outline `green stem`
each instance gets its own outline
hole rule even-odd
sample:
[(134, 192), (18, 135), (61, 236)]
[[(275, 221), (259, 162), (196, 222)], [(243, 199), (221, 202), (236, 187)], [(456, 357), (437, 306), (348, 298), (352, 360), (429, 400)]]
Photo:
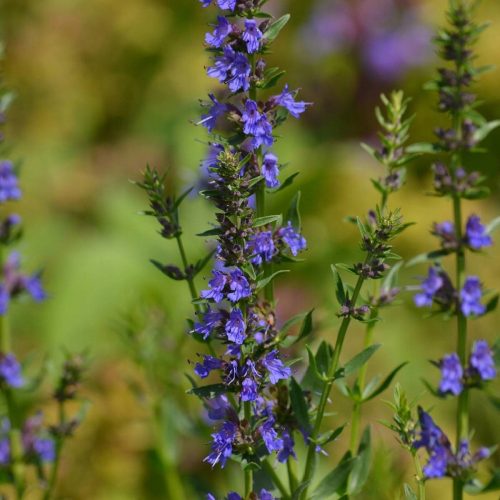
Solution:
[(418, 500), (425, 500), (426, 493), (425, 490), (425, 483), (424, 476), (420, 461), (418, 455), (414, 452), (413, 457), (415, 469), (417, 473), (416, 479), (418, 486)]
[[(467, 439), (469, 430), (468, 394), (468, 390), (464, 389), (458, 398), (456, 420), (456, 449), (458, 450), (462, 439)], [(464, 367), (467, 360), (467, 319), (463, 314), (459, 304), (457, 310), (457, 353)], [(461, 243), (456, 254), (456, 289), (458, 294), (462, 288), (465, 277), (465, 266), (466, 268), (464, 249)], [(461, 201), (459, 197), (454, 197), (453, 201), (454, 213), (454, 222), (456, 230), (457, 241), (462, 242), (462, 218)], [(453, 479), (453, 500), (462, 500), (463, 496), (463, 482), (458, 478)]]
[[(333, 358), (328, 371), (327, 378), (328, 380), (324, 383), (315, 421), (309, 444), (304, 473), (302, 483), (309, 483), (313, 476), (316, 463), (316, 441), (319, 434), (325, 410), (333, 383), (333, 378), (338, 368), (339, 364), (340, 356), (347, 331), (352, 319), (348, 316), (343, 319), (339, 329), (335, 346)], [(355, 305), (365, 279), (359, 275), (351, 300)], [(307, 499), (308, 484), (304, 489), (300, 497), (303, 500)]]
[(10, 423), (9, 438), (10, 444), (11, 464), (17, 500), (21, 500), (23, 498), (25, 490), (25, 469), (23, 461), (23, 452), (21, 431), (18, 422), (17, 408), (12, 391), (7, 387), (4, 392)]
[(281, 500), (290, 500), (290, 495), (287, 490), (285, 486), (270, 463), (266, 460), (261, 463), (262, 468), (266, 473), (272, 480), (274, 484), (280, 492), (282, 496)]
[[(362, 401), (355, 401), (353, 408), (353, 412), (351, 420), (350, 448), (352, 453), (355, 454), (358, 446)], [(361, 396), (363, 393), (365, 384), (367, 369), (367, 364), (365, 364), (360, 368), (357, 381), (357, 385)], [(366, 328), (364, 342), (364, 348), (369, 347), (372, 343), (375, 323), (369, 323)], [(374, 319), (378, 315), (378, 311), (375, 307), (371, 312), (370, 319)]]
[(163, 416), (163, 409), (161, 397), (157, 396), (152, 408), (154, 413), (155, 427), (155, 442), (157, 451), (161, 461), (164, 474), (165, 485), (168, 497), (169, 498), (182, 500), (187, 498), (174, 460), (171, 455), (171, 444), (165, 441), (164, 426), (165, 420)]
[[(248, 499), (252, 491), (253, 487), (253, 471), (249, 463), (244, 471), (245, 495), (245, 499)], [(251, 419), (252, 411), (250, 402), (244, 402), (244, 412), (245, 418), (248, 424), (251, 425)]]
[[(48, 485), (43, 497), (44, 500), (49, 500), (53, 498), (55, 491), (55, 487), (58, 475), (62, 450), (64, 442), (64, 435), (59, 435), (56, 440), (56, 444), (55, 457), (50, 476)], [(66, 420), (66, 416), (65, 412), (64, 403), (60, 401), (59, 404), (59, 427), (61, 432), (65, 432)]]
[(289, 482), (290, 490), (292, 494), (295, 492), (298, 487), (298, 482), (296, 468), (296, 460), (291, 457), (289, 457), (287, 461), (287, 470)]
[[(189, 265), (182, 239), (182, 235), (177, 235), (176, 239), (179, 251), (185, 272), (187, 271)], [(191, 276), (187, 276), (186, 279), (192, 300), (196, 300), (199, 298), (194, 281), (194, 278)], [(196, 313), (200, 313), (200, 308), (198, 304), (194, 304), (194, 308)]]

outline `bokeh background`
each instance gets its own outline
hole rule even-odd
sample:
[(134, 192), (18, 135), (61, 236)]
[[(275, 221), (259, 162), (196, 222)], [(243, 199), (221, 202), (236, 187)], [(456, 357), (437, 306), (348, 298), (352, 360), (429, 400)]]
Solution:
[[(4, 77), (17, 96), (8, 118), (7, 135), (13, 158), (21, 160), (24, 197), (19, 209), (27, 227), (21, 249), (31, 270), (42, 266), (51, 298), (43, 305), (19, 304), (13, 312), (16, 349), (39, 360), (47, 353), (60, 362), (65, 349), (89, 351), (91, 362), (83, 394), (92, 403), (86, 421), (66, 450), (59, 492), (61, 498), (116, 500), (166, 498), (165, 479), (154, 444), (160, 434), (166, 441), (164, 461), (178, 468), (191, 498), (202, 498), (204, 491), (223, 492), (241, 483), (236, 467), (221, 474), (200, 463), (208, 448), (210, 428), (202, 421), (199, 401), (187, 395), (189, 363), (201, 348), (185, 335), (191, 311), (184, 283), (166, 281), (147, 260), (176, 261), (175, 247), (157, 236), (154, 222), (137, 214), (147, 205), (141, 192), (128, 181), (138, 179), (146, 163), (168, 172), (171, 189), (182, 189), (197, 181), (207, 139), (203, 129), (193, 125), (200, 113), (198, 100), (216, 87), (203, 70), (208, 61), (201, 42), (214, 11), (203, 10), (197, 0), (1, 0), (0, 26), (6, 45)], [(271, 59), (287, 70), (291, 87), (302, 87), (302, 98), (315, 103), (300, 122), (290, 119), (276, 148), (281, 161), (290, 162), (289, 171), (301, 171), (296, 184), (301, 189), (303, 225), (309, 246), (305, 261), (277, 284), (281, 318), (316, 306), (318, 327), (315, 339), (334, 339), (336, 320), (330, 263), (354, 261), (359, 255), (356, 229), (344, 219), (348, 214), (364, 214), (377, 200), (369, 179), (382, 174), (358, 144), (373, 139), (376, 125), (372, 112), (380, 93), (401, 87), (413, 98), (411, 109), (417, 113), (412, 131), (412, 141), (432, 140), (434, 128), (443, 121), (435, 109), (435, 98), (421, 87), (431, 76), (437, 62), (429, 42), (436, 27), (444, 21), (445, 0), (276, 0), (269, 3), (275, 14), (292, 12), (293, 18), (274, 46)], [(370, 373), (384, 373), (405, 359), (411, 364), (397, 377), (410, 395), (429, 407), (436, 402), (426, 393), (421, 377), (437, 382), (437, 371), (427, 361), (455, 348), (454, 323), (422, 316), (406, 294), (401, 304), (387, 311), (376, 335), (383, 347), (371, 361)], [(424, 157), (410, 167), (407, 185), (391, 202), (401, 207), (407, 220), (418, 222), (399, 239), (396, 250), (407, 259), (436, 245), (429, 232), (432, 221), (450, 219), (450, 202), (425, 195), (432, 187), (428, 161)], [(390, 418), (390, 410), (378, 399), (365, 407), (365, 415), (372, 423), (377, 446), (366, 499), (399, 499), (404, 481), (412, 481), (409, 459), (378, 421)], [(488, 173), (493, 196), (484, 202), (468, 202), (466, 209), (490, 220), (500, 213), (500, 131), (487, 139), (488, 153), (468, 158), (468, 165)], [(205, 252), (204, 239), (191, 235), (204, 230), (213, 216), (205, 203), (194, 196), (183, 206), (182, 218), (191, 259)], [(479, 63), (497, 63), (500, 53), (500, 2), (483, 0), (477, 17), (494, 23), (478, 43)], [(483, 394), (474, 394), (470, 408), (478, 442), (497, 443), (500, 433), (494, 407)], [(478, 273), (490, 288), (500, 288), (499, 245), (469, 259), (471, 273)], [(484, 103), (480, 110), (490, 119), (500, 117), (500, 71), (485, 74), (477, 88)], [(494, 339), (498, 334), (499, 312), (471, 324), (471, 337)], [(438, 403), (433, 414), (452, 433), (454, 402)], [(429, 483), (430, 499), (448, 499), (449, 483), (442, 481)], [(363, 327), (353, 326), (345, 357), (360, 350)], [(330, 458), (322, 462), (325, 470), (341, 456), (346, 444), (342, 439), (329, 447)], [(348, 418), (349, 405), (336, 395), (338, 415), (331, 421), (338, 426)], [(151, 425), (154, 403), (162, 399), (164, 422), (155, 430)], [(272, 202), (271, 211), (282, 211), (293, 193), (286, 191)], [(400, 281), (413, 285), (424, 267), (405, 270)]]

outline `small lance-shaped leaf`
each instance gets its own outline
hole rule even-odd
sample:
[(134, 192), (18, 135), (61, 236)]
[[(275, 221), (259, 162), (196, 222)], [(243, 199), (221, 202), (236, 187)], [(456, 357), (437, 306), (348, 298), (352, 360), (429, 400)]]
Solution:
[(326, 376), (332, 359), (334, 350), (331, 345), (324, 341), (320, 344), (315, 357), (316, 361), (316, 365), (319, 373)]
[(484, 124), (475, 131), (474, 136), (474, 141), (479, 142), (486, 138), (492, 131), (499, 127), (500, 127), (500, 120), (496, 120), (494, 121), (488, 122)]
[(177, 266), (171, 265), (164, 265), (157, 261), (151, 258), (150, 262), (159, 270), (165, 275), (174, 280), (181, 281), (187, 278), (185, 275)]
[(489, 234), (491, 234), (496, 230), (500, 228), (500, 216), (492, 220), (486, 227), (486, 232)]
[(192, 188), (189, 188), (176, 199), (174, 203), (174, 210), (176, 210), (187, 196), (191, 193), (194, 188), (195, 187), (190, 187)]
[(368, 426), (363, 433), (357, 452), (356, 461), (349, 477), (348, 488), (348, 492), (351, 496), (360, 493), (368, 477), (371, 463), (371, 436), (370, 427)]
[(299, 190), (294, 197), (291, 202), (288, 210), (286, 216), (285, 222), (290, 221), (293, 227), (299, 231), (301, 230), (301, 220), (299, 207), (300, 205), (301, 192)]
[(468, 494), (475, 495), (500, 490), (500, 469), (493, 469), (492, 472), (492, 476), (486, 485), (483, 484), (476, 480), (465, 485), (465, 490)]
[(316, 439), (316, 444), (317, 444), (322, 447), (331, 442), (336, 440), (340, 435), (342, 433), (346, 426), (346, 424), (345, 424), (333, 430), (329, 431), (319, 436), (317, 440)]
[(211, 399), (217, 396), (228, 392), (228, 387), (221, 383), (198, 387), (194, 387), (186, 392), (190, 394), (194, 394), (200, 398), (207, 398)]
[(422, 253), (411, 259), (406, 263), (405, 267), (411, 267), (419, 264), (436, 260), (444, 256), (448, 255), (449, 252), (445, 250), (437, 250), (426, 253)]
[(194, 267), (196, 275), (197, 274), (203, 270), (208, 263), (212, 258), (216, 251), (215, 249), (210, 252), (202, 259), (198, 260)]
[(394, 287), (395, 283), (396, 284), (398, 273), (403, 264), (403, 262), (398, 262), (393, 266), (387, 274), (383, 281), (382, 285), (382, 289), (384, 290), (388, 290)]
[(331, 267), (332, 272), (335, 283), (335, 291), (337, 300), (340, 306), (344, 305), (346, 302), (346, 295), (343, 282), (339, 272), (338, 272), (336, 264), (332, 264)]
[(312, 496), (313, 499), (323, 500), (332, 496), (336, 493), (339, 493), (344, 487), (349, 475), (353, 468), (357, 460), (357, 457), (352, 458), (349, 452), (344, 455), (344, 456), (336, 468), (322, 479)]
[(310, 482), (311, 481), (306, 481), (308, 482), (301, 483), (292, 494), (291, 500), (299, 500), (302, 492), (309, 486)]
[(417, 500), (418, 497), (417, 496), (412, 489), (406, 482), (404, 485), (404, 491), (405, 499), (410, 500)]
[(270, 25), (263, 35), (263, 40), (270, 42), (274, 40), (278, 36), (280, 32), (283, 28), (288, 22), (290, 18), (290, 14), (285, 14)]
[(260, 217), (255, 219), (253, 223), (253, 227), (259, 227), (270, 224), (275, 222), (279, 225), (283, 224), (282, 223), (282, 216), (281, 214), (279, 215), (272, 215)]
[(411, 153), (417, 153), (422, 154), (426, 153), (433, 154), (437, 152), (439, 152), (439, 148), (436, 144), (421, 142), (423, 143), (416, 143), (411, 145), (406, 148), (406, 152)]
[(484, 186), (483, 187), (473, 188), (469, 189), (464, 192), (462, 196), (464, 199), (471, 200), (475, 200), (487, 198), (489, 196), (490, 196), (491, 191), (488, 187)]
[(396, 375), (402, 368), (408, 364), (408, 362), (404, 362), (399, 365), (389, 373), (387, 377), (383, 381), (372, 393), (363, 394), (363, 402), (369, 401), (377, 396), (386, 390), (390, 385), (392, 381)]
[(196, 236), (204, 237), (209, 236), (217, 236), (221, 234), (221, 228), (217, 227), (205, 231), (201, 233), (196, 234)]
[(294, 344), (299, 342), (312, 333), (313, 329), (312, 315), (314, 311), (314, 309), (313, 309), (306, 313), (300, 328), (299, 333), (294, 342)]
[(293, 376), (290, 383), (290, 395), (292, 408), (295, 416), (299, 424), (301, 431), (307, 435), (311, 435), (311, 426), (309, 417), (307, 404), (302, 389)]
[(497, 308), (499, 300), (499, 296), (498, 294), (496, 295), (490, 299), (486, 305), (485, 314), (491, 313), (492, 312)]
[(257, 291), (263, 288), (269, 283), (277, 276), (280, 274), (289, 272), (289, 270), (279, 270), (274, 273), (270, 276), (261, 280), (258, 281), (256, 285), (256, 291)]
[(285, 71), (281, 70), (280, 71), (278, 67), (273, 69), (278, 70), (271, 75), (265, 75), (263, 81), (257, 85), (259, 88), (266, 89), (274, 87), (277, 83), (286, 73)]
[(343, 369), (344, 376), (347, 376), (353, 373), (363, 366), (381, 346), (381, 344), (373, 344), (362, 351), (355, 356), (348, 362), (345, 365)]
[(293, 184), (294, 180), (299, 174), (299, 172), (295, 172), (286, 178), (283, 182), (274, 192), (277, 192), (285, 189), (291, 185)]

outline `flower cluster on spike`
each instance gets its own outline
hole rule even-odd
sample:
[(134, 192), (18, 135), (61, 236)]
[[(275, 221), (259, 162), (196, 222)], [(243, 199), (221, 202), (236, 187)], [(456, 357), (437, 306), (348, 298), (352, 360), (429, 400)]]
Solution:
[[(290, 115), (297, 119), (310, 104), (296, 99), (297, 92), (284, 85), (280, 91), (262, 99), (257, 98), (257, 90), (266, 91), (276, 85), (283, 73), (276, 68), (267, 69), (263, 55), (290, 16), (285, 16), (275, 21), (260, 12), (260, 2), (227, 1), (217, 0), (216, 4), (222, 11), (205, 40), (213, 60), (206, 73), (227, 87), (217, 97), (210, 93), (207, 108), (199, 123), (214, 135), (209, 157), (204, 163), (209, 173), (208, 188), (201, 193), (216, 206), (217, 227), (211, 233), (218, 235), (214, 270), (206, 288), (201, 293), (199, 302), (203, 307), (193, 328), (193, 334), (210, 343), (213, 350), (211, 355), (205, 355), (195, 364), (194, 371), (201, 380), (211, 376), (217, 383), (194, 390), (195, 394), (212, 396), (204, 399), (210, 418), (218, 422), (206, 463), (223, 467), (231, 456), (236, 455), (248, 461), (261, 459), (273, 453), (281, 463), (295, 455), (293, 432), (301, 429), (290, 410), (286, 386), (279, 383), (291, 377), (292, 372), (279, 348), (278, 330), (272, 302), (261, 297), (263, 290), (274, 277), (267, 272), (273, 263), (291, 260), (307, 247), (296, 220), (261, 216), (255, 194), (259, 189), (275, 190), (281, 187), (279, 159), (271, 150), (275, 142), (274, 130)], [(261, 499), (273, 498), (265, 489), (255, 496)], [(207, 0), (201, 2), (205, 8), (214, 3)], [(235, 492), (227, 498), (241, 498)]]
[[(500, 121), (488, 122), (476, 110), (476, 96), (469, 90), (481, 70), (472, 66), (475, 59), (472, 47), (484, 27), (474, 23), (472, 19), (473, 4), (465, 1), (450, 4), (448, 16), (451, 26), (440, 32), (436, 39), (441, 58), (452, 65), (438, 69), (438, 76), (429, 86), (438, 93), (438, 108), (449, 116), (451, 128), (436, 128), (437, 143), (424, 145), (423, 150), (444, 154), (447, 160), (433, 164), (435, 195), (450, 197), (453, 203), (454, 221), (434, 222), (431, 233), (438, 239), (439, 247), (425, 256), (432, 262), (426, 277), (422, 280), (414, 300), (416, 307), (432, 307), (448, 316), (457, 316), (457, 352), (450, 353), (432, 363), (440, 369), (441, 377), (437, 391), (433, 391), (437, 397), (454, 396), (459, 398), (457, 409), (457, 440), (453, 451), (450, 441), (427, 413), (419, 409), (420, 439), (414, 442), (414, 449), (425, 448), (430, 458), (424, 469), (426, 478), (453, 477), (457, 486), (469, 480), (477, 462), (489, 456), (488, 449), (482, 448), (473, 456), (469, 450), (468, 436), (463, 421), (468, 421), (467, 398), (466, 392), (473, 388), (482, 388), (496, 376), (493, 348), (484, 340), (475, 340), (469, 348), (467, 340), (467, 320), (485, 315), (495, 308), (498, 296), (486, 301), (484, 288), (480, 277), (466, 274), (466, 260), (470, 254), (479, 252), (493, 244), (491, 234), (492, 226), (483, 224), (479, 216), (471, 213), (463, 223), (462, 216), (462, 201), (487, 197), (488, 189), (480, 185), (484, 178), (477, 171), (469, 172), (462, 164), (463, 152), (478, 152), (477, 146), (486, 135), (500, 125)], [(456, 271), (455, 283), (438, 260), (449, 255), (455, 255)]]

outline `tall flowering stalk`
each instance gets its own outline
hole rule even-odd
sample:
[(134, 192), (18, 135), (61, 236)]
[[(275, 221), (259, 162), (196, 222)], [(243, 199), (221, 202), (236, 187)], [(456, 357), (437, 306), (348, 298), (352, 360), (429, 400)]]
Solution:
[[(381, 98), (385, 109), (385, 114), (377, 107), (376, 116), (382, 130), (379, 134), (380, 138), (380, 147), (375, 149), (367, 145), (362, 145), (374, 159), (384, 167), (385, 173), (383, 177), (372, 182), (380, 197), (378, 208), (382, 214), (387, 213), (390, 194), (399, 191), (405, 182), (406, 174), (406, 165), (414, 159), (418, 153), (409, 153), (405, 144), (409, 138), (409, 130), (412, 119), (405, 116), (409, 102), (401, 91), (394, 91), (388, 98), (382, 94)], [(400, 292), (400, 288), (395, 285), (395, 278), (400, 266), (398, 263), (384, 280), (375, 280), (369, 303), (370, 311), (365, 332), (364, 345), (365, 349), (373, 345), (373, 340), (375, 328), (380, 319), (380, 313), (382, 309), (392, 304)], [(366, 379), (367, 363), (361, 367), (351, 395), (355, 395), (351, 425), (351, 452), (354, 453), (359, 445), (359, 434), (362, 405), (375, 397), (387, 387), (405, 363), (395, 368), (375, 391), (376, 385), (372, 382), (365, 388)], [(375, 217), (375, 210), (369, 214), (373, 221)]]
[[(64, 441), (73, 433), (80, 420), (80, 416), (71, 418), (67, 415), (66, 408), (68, 402), (76, 398), (84, 366), (83, 359), (77, 356), (68, 356), (52, 396), (58, 408), (58, 422), (53, 425), (47, 425), (44, 421), (43, 414), (38, 412), (28, 418), (25, 414), (27, 403), (19, 404), (18, 399), (21, 393), (25, 396), (34, 390), (29, 387), (37, 385), (32, 376), (24, 374), (20, 363), (15, 354), (9, 319), (9, 313), (12, 307), (18, 307), (15, 303), (27, 298), (35, 302), (41, 302), (46, 299), (46, 293), (42, 285), (40, 272), (26, 273), (21, 269), (21, 255), (11, 249), (21, 237), (21, 217), (10, 210), (10, 203), (20, 200), (22, 194), (18, 177), (18, 167), (4, 156), (3, 135), (0, 135), (0, 267), (1, 271), (0, 286), (0, 391), (4, 399), (0, 424), (0, 470), (7, 483), (12, 484), (15, 490), (15, 497), (21, 499), (32, 485), (28, 484), (29, 468), (34, 468), (44, 498), (49, 499), (53, 497), (57, 476), (59, 462)], [(0, 81), (0, 124), (4, 123), (7, 110), (12, 99), (12, 95), (4, 89)]]
[[(438, 77), (428, 86), (439, 94), (438, 108), (449, 117), (449, 126), (436, 129), (437, 143), (415, 145), (414, 151), (440, 153), (441, 159), (433, 165), (435, 195), (451, 199), (453, 220), (434, 223), (431, 233), (438, 238), (440, 248), (415, 259), (414, 264), (429, 259), (432, 263), (414, 298), (417, 307), (432, 307), (447, 317), (455, 316), (457, 328), (456, 352), (449, 353), (433, 363), (441, 370), (441, 378), (437, 390), (428, 385), (435, 395), (442, 398), (451, 397), (457, 399), (456, 422), (456, 437), (454, 445), (423, 408), (419, 408), (418, 421), (420, 436), (406, 437), (413, 450), (425, 448), (430, 456), (423, 470), (424, 479), (447, 477), (453, 478), (453, 500), (462, 500), (464, 487), (472, 488), (477, 463), (490, 455), (488, 448), (481, 448), (475, 453), (470, 452), (469, 393), (474, 388), (483, 389), (496, 375), (492, 349), (486, 340), (469, 340), (470, 322), (495, 309), (498, 298), (494, 297), (487, 303), (483, 302), (484, 292), (480, 277), (467, 274), (467, 258), (492, 244), (491, 231), (498, 221), (486, 227), (475, 213), (464, 216), (464, 201), (482, 198), (488, 195), (488, 189), (480, 185), (484, 178), (477, 171), (469, 172), (464, 165), (465, 153), (479, 152), (479, 144), (492, 130), (500, 125), (500, 121), (488, 122), (477, 112), (477, 99), (470, 89), (478, 77), (486, 68), (474, 67), (475, 55), (472, 48), (485, 26), (476, 24), (472, 18), (474, 2), (450, 1), (448, 13), (449, 27), (440, 31), (435, 40), (441, 58), (450, 65), (438, 69)], [(440, 260), (448, 255), (454, 257), (455, 265), (454, 278), (450, 277), (442, 265)]]
[[(307, 245), (300, 231), (297, 195), (286, 218), (278, 215), (265, 215), (266, 193), (281, 189), (292, 183), (294, 175), (281, 182), (279, 160), (271, 150), (275, 140), (273, 132), (290, 114), (297, 119), (309, 104), (296, 100), (296, 93), (285, 84), (279, 93), (270, 95), (269, 89), (277, 85), (284, 73), (277, 68), (267, 68), (263, 56), (288, 20), (288, 15), (274, 21), (261, 9), (265, 2), (219, 1), (215, 2), (221, 11), (205, 40), (213, 60), (206, 73), (228, 87), (219, 97), (211, 94), (200, 122), (212, 135), (209, 157), (203, 162), (209, 171), (209, 188), (201, 192), (216, 207), (216, 225), (202, 236), (216, 236), (215, 265), (207, 288), (198, 294), (194, 281), (214, 252), (197, 264), (190, 266), (181, 243), (179, 247), (183, 268), (155, 263), (170, 278), (187, 281), (197, 316), (191, 332), (196, 339), (206, 344), (209, 351), (195, 363), (194, 372), (199, 380), (210, 378), (215, 382), (201, 387), (195, 380), (192, 392), (202, 398), (211, 419), (217, 423), (210, 452), (204, 460), (211, 465), (224, 467), (228, 459), (237, 459), (244, 465), (244, 497), (273, 498), (267, 490), (254, 491), (253, 471), (259, 468), (266, 473), (284, 498), (290, 498), (292, 493), (281, 481), (268, 457), (274, 454), (282, 464), (295, 457), (294, 432), (300, 430), (307, 440), (307, 429), (300, 426), (307, 413), (305, 396), (284, 360), (280, 347), (286, 340), (286, 331), (278, 329), (274, 307), (273, 279), (284, 270), (273, 272), (272, 265), (293, 260)], [(159, 219), (164, 237), (179, 239), (182, 232), (178, 223), (178, 208), (182, 199), (165, 198), (162, 178), (149, 169), (141, 186), (148, 192), (151, 206), (149, 213)], [(311, 332), (310, 313), (304, 320), (301, 337)], [(296, 489), (293, 468), (289, 466), (290, 489)], [(204, 0), (203, 7), (209, 7), (213, 2)], [(242, 498), (234, 492), (227, 498)]]

